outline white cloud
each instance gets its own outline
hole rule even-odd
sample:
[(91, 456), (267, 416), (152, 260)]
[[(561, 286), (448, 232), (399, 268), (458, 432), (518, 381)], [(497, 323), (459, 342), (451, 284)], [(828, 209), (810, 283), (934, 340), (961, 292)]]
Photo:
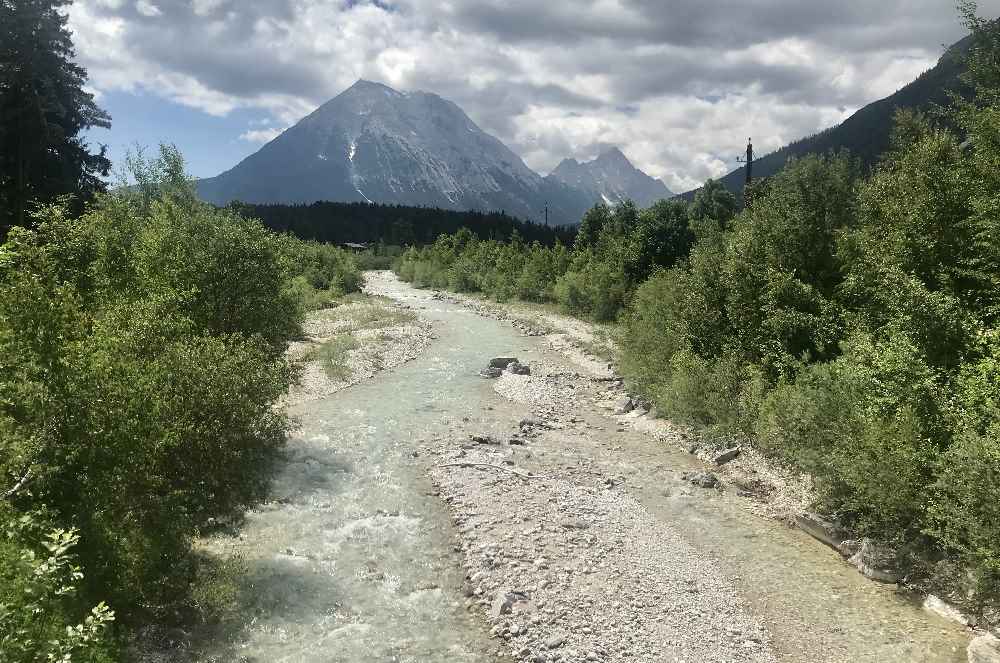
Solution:
[(273, 140), (285, 130), (281, 128), (266, 128), (264, 129), (249, 130), (239, 135), (239, 139), (252, 143), (264, 144)]
[(138, 0), (135, 4), (136, 10), (142, 15), (148, 17), (156, 17), (162, 15), (162, 11), (154, 4), (148, 0)]
[[(943, 45), (962, 36), (952, 4), (933, 0), (846, 0), (836, 3), (803, 3), (792, 0), (748, 0), (740, 4), (678, 0), (666, 4), (641, 0), (503, 0), (398, 0), (394, 2), (305, 0), (172, 0), (154, 5), (151, 0), (77, 0), (68, 10), (80, 60), (89, 69), (91, 86), (98, 91), (141, 90), (219, 117), (240, 109), (260, 109), (277, 124), (288, 126), (360, 78), (379, 80), (398, 88), (431, 90), (459, 104), (479, 125), (505, 142), (535, 168), (547, 172), (565, 157), (589, 158), (599, 144), (615, 143), (640, 167), (680, 191), (730, 170), (750, 134), (761, 153), (831, 125), (862, 105), (891, 93), (934, 63)], [(262, 124), (243, 133), (240, 139), (261, 143), (277, 134)], [(1000, 14), (1000, 0), (980, 0), (983, 14)]]

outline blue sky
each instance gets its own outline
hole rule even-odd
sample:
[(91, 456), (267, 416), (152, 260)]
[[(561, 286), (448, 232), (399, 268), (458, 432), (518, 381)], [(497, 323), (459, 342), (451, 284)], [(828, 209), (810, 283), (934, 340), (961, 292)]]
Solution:
[(134, 151), (136, 144), (154, 152), (160, 143), (173, 143), (179, 148), (187, 161), (190, 174), (197, 177), (211, 177), (230, 168), (260, 147), (260, 143), (247, 141), (238, 137), (256, 123), (271, 123), (267, 114), (258, 110), (237, 109), (224, 116), (218, 116), (162, 98), (150, 92), (140, 90), (136, 92), (114, 91), (100, 95), (99, 103), (112, 117), (112, 129), (92, 129), (88, 134), (88, 141), (93, 145), (102, 144), (107, 146), (113, 163), (120, 164), (128, 151)]
[[(840, 0), (831, 3), (794, 0), (670, 0), (391, 0), (76, 0), (68, 11), (78, 59), (89, 72), (89, 86), (114, 119), (111, 131), (93, 131), (93, 142), (107, 143), (116, 162), (135, 143), (155, 148), (162, 140), (179, 146), (194, 176), (216, 176), (362, 77), (403, 90), (429, 90), (457, 103), (486, 131), (498, 137), (539, 172), (545, 173), (566, 157), (588, 160), (609, 144), (618, 146), (638, 167), (680, 192), (732, 170), (750, 135), (761, 154), (837, 123), (861, 106), (890, 94), (936, 63), (945, 46), (965, 36), (951, 0)], [(980, 0), (982, 15), (1000, 16), (1000, 0)]]

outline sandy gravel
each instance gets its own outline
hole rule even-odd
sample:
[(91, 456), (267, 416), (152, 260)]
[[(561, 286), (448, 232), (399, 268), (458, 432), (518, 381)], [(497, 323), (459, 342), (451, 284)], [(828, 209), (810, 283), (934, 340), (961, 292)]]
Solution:
[[(293, 386), (284, 404), (295, 405), (322, 398), (348, 387), (370, 379), (379, 373), (415, 359), (426, 348), (433, 336), (431, 325), (403, 304), (386, 297), (387, 285), (392, 279), (391, 273), (375, 271), (365, 273), (364, 297), (349, 303), (311, 313), (304, 324), (305, 338), (289, 345), (288, 357), (301, 363), (301, 374), (298, 384)], [(356, 347), (347, 353), (344, 369), (340, 375), (331, 377), (320, 361), (310, 359), (310, 353), (330, 339), (349, 333), (356, 343)]]

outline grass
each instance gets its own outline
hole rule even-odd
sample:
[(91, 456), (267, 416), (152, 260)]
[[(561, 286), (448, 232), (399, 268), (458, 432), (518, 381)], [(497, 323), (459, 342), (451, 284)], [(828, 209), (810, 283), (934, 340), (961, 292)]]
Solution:
[(332, 380), (343, 380), (350, 376), (350, 370), (347, 364), (348, 353), (358, 347), (358, 341), (349, 333), (341, 333), (331, 338), (310, 351), (304, 358), (308, 361), (316, 361), (321, 363), (327, 376)]
[(411, 311), (388, 309), (374, 303), (345, 312), (345, 318), (351, 320), (352, 330), (359, 331), (365, 329), (380, 329), (412, 323), (417, 320), (417, 315)]

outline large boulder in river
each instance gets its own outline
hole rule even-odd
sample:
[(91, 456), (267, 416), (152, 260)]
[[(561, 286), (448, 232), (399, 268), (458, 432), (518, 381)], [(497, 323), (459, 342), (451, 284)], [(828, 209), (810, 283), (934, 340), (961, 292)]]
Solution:
[(967, 649), (968, 663), (1000, 663), (1000, 639), (991, 634), (986, 634), (978, 636), (972, 640)]
[(502, 373), (501, 369), (491, 366), (487, 366), (479, 372), (480, 376), (487, 379), (495, 379), (501, 377)]
[(507, 368), (510, 364), (518, 362), (518, 359), (514, 357), (496, 357), (491, 359), (489, 363), (489, 367), (498, 369), (503, 370)]

